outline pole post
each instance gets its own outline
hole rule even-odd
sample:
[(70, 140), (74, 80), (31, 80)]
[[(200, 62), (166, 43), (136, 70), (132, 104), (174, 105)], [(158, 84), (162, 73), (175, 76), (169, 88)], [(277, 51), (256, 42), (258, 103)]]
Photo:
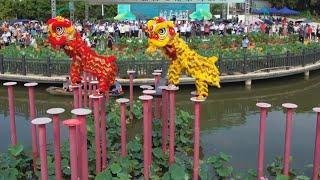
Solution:
[(53, 123), (54, 147), (54, 156), (55, 172), (55, 176), (56, 180), (60, 180), (62, 179), (61, 162), (60, 142), (60, 120), (59, 115), (65, 112), (66, 111), (62, 108), (52, 108), (47, 110), (47, 114), (53, 115), (52, 116)]
[(170, 165), (174, 163), (175, 161), (175, 156), (174, 158), (175, 150), (175, 140), (174, 142), (175, 134), (175, 101), (176, 91), (180, 89), (179, 88), (173, 85), (169, 85), (167, 89), (169, 92), (169, 107), (170, 111), (169, 118), (169, 163)]
[(195, 119), (194, 124), (194, 151), (193, 168), (193, 180), (198, 180), (199, 178), (199, 160), (200, 142), (200, 120), (201, 102), (202, 102), (206, 101), (203, 99), (199, 99), (196, 97), (192, 97), (190, 100), (194, 102)]
[(48, 180), (48, 173), (47, 158), (47, 154), (46, 149), (47, 151), (46, 133), (46, 124), (50, 123), (52, 120), (49, 118), (43, 117), (41, 118), (37, 118), (32, 120), (31, 123), (35, 125), (38, 125), (39, 131), (39, 142), (40, 156), (41, 174), (41, 179), (44, 180)]
[(92, 113), (91, 109), (79, 108), (78, 109), (74, 109), (70, 112), (74, 115), (75, 115), (77, 120), (81, 122), (79, 129), (78, 140), (79, 140), (78, 149), (80, 150), (78, 156), (80, 169), (79, 167), (77, 168), (81, 170), (79, 173), (81, 174), (79, 176), (81, 180), (88, 180), (88, 161), (87, 142), (87, 127), (86, 116)]
[[(28, 88), (29, 104), (29, 116), (30, 120), (32, 120), (36, 118), (36, 114), (35, 97), (35, 86), (39, 85), (37, 84), (39, 83), (25, 83), (24, 86)], [(38, 154), (37, 136), (37, 132), (36, 125), (35, 125), (31, 123), (31, 129), (32, 145), (33, 163), (33, 167), (34, 173), (36, 170), (36, 165)]]
[(168, 121), (168, 95), (167, 86), (159, 86), (159, 90), (160, 88), (162, 91), (162, 151), (164, 154), (167, 150), (167, 143)]
[(95, 154), (96, 160), (96, 173), (102, 172), (101, 171), (101, 155), (100, 132), (100, 119), (99, 104), (99, 99), (103, 97), (104, 96), (98, 95), (90, 95), (89, 98), (92, 99), (93, 103), (94, 118), (95, 132), (95, 142), (96, 150)]
[(317, 113), (316, 131), (315, 145), (314, 150), (313, 170), (313, 176), (312, 180), (318, 180), (319, 170), (320, 152), (320, 107), (317, 107), (313, 108), (313, 111)]
[(129, 95), (130, 99), (129, 97), (130, 101), (130, 119), (133, 119), (133, 92), (134, 94), (133, 89), (133, 82), (135, 71), (133, 70), (129, 71), (127, 71), (127, 73), (129, 76), (130, 82), (129, 80), (130, 86), (130, 91), (129, 89), (130, 93), (130, 97)]
[(262, 177), (263, 179), (264, 160), (265, 141), (265, 134), (266, 130), (265, 130), (267, 114), (267, 110), (271, 107), (271, 105), (267, 103), (257, 103), (256, 106), (260, 108), (260, 122), (259, 139), (259, 143), (258, 160), (258, 167), (257, 180), (260, 180)]
[(17, 145), (17, 138), (16, 131), (15, 116), (14, 99), (13, 85), (14, 86), (18, 83), (16, 82), (7, 82), (2, 85), (7, 86), (8, 96), (9, 109), (10, 119), (10, 131), (11, 143), (13, 146)]
[(73, 92), (74, 101), (73, 102), (73, 107), (74, 109), (79, 108), (79, 92), (80, 86), (78, 85), (71, 85), (70, 87), (72, 88)]
[[(161, 75), (162, 70), (154, 70), (154, 73), (152, 73), (154, 76), (154, 86), (156, 91), (157, 91), (159, 86)], [(161, 117), (160, 113), (161, 101), (160, 97), (155, 97), (155, 117), (156, 119), (160, 119), (160, 115)]]
[(127, 156), (126, 141), (126, 103), (130, 102), (128, 101), (130, 100), (125, 98), (121, 98), (116, 100), (120, 105), (121, 113), (121, 155), (122, 157), (126, 157)]
[(2, 54), (0, 54), (0, 73), (3, 74), (4, 74), (4, 55)]
[(291, 147), (292, 129), (292, 119), (294, 109), (298, 107), (296, 104), (288, 103), (284, 103), (286, 104), (282, 104), (282, 107), (286, 108), (287, 112), (286, 117), (286, 125), (285, 138), (285, 142), (284, 159), (284, 167), (283, 174), (286, 176), (290, 175), (289, 174), (290, 152)]
[(88, 101), (87, 103), (88, 97), (88, 92), (87, 88), (88, 84), (87, 81), (88, 83), (87, 78), (87, 74), (85, 71), (83, 74), (84, 77), (83, 80), (84, 89), (83, 87), (83, 93), (84, 95), (83, 96), (84, 100), (83, 98), (84, 103), (84, 107), (88, 107)]
[(103, 97), (99, 99), (100, 109), (100, 114), (101, 120), (100, 118), (101, 124), (100, 123), (101, 135), (101, 144), (102, 150), (101, 148), (102, 154), (102, 171), (107, 168), (107, 149), (106, 130), (106, 105), (107, 99), (106, 94), (109, 95), (109, 93), (107, 93), (101, 96)]
[(80, 125), (82, 123), (77, 119), (69, 119), (64, 121), (63, 120), (63, 125), (67, 126), (69, 128), (70, 150), (70, 158), (71, 176), (71, 180), (78, 180), (78, 162), (77, 155), (78, 157), (77, 150), (77, 134), (76, 127)]
[(143, 120), (143, 142), (143, 149), (144, 169), (143, 171), (145, 180), (149, 180), (149, 172), (150, 168), (149, 159), (150, 155), (148, 154), (151, 153), (150, 147), (149, 144), (149, 138), (147, 137), (151, 136), (150, 132), (148, 130), (149, 122), (147, 121), (150, 121), (149, 116), (150, 112), (149, 106), (150, 102), (153, 98), (152, 96), (146, 95), (142, 95), (144, 96), (139, 96), (139, 99), (143, 101), (143, 115), (144, 113)]

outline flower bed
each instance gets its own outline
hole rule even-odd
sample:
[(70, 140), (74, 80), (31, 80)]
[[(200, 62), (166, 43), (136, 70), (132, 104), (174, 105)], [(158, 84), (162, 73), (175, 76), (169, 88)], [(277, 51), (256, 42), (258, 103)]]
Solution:
[[(272, 36), (260, 33), (252, 33), (249, 35), (250, 45), (247, 51), (244, 51), (241, 47), (242, 36), (236, 35), (231, 35), (222, 37), (215, 35), (204, 39), (197, 37), (190, 39), (189, 46), (194, 49), (200, 54), (207, 56), (222, 56), (226, 58), (244, 58), (245, 52), (247, 56), (261, 56), (266, 55), (269, 53), (274, 55), (287, 53), (288, 51), (298, 53), (305, 49), (316, 48), (316, 47), (320, 48), (320, 43), (315, 43), (306, 41), (304, 44), (298, 42), (298, 35), (290, 35), (286, 37)], [(104, 42), (99, 44), (98, 44), (95, 50), (100, 54), (108, 55), (113, 54), (118, 57), (118, 61), (135, 60), (154, 60), (167, 59), (159, 53), (152, 55), (144, 54), (147, 46), (147, 39), (142, 40), (133, 38), (131, 39), (120, 39), (114, 46), (113, 52), (106, 48), (106, 40), (100, 37), (99, 42)], [(68, 57), (61, 51), (54, 51), (46, 44), (41, 41), (43, 40), (38, 40), (39, 44), (38, 48), (34, 48), (30, 47), (26, 48), (22, 48), (12, 45), (0, 50), (0, 53), (7, 57), (18, 57), (25, 56), (28, 58), (45, 58), (49, 56), (54, 59), (67, 59)]]

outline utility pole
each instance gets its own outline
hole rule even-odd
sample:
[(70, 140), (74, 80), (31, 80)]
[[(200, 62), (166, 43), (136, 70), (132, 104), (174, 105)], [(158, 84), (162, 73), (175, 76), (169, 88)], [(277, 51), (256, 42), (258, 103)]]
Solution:
[(85, 20), (88, 20), (89, 18), (89, 4), (87, 3), (85, 3)]

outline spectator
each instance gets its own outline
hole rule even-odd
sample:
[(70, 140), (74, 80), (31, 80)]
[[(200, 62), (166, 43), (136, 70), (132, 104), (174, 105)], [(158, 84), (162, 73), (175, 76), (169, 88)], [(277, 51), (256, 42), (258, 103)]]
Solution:
[(247, 49), (249, 44), (249, 40), (247, 36), (245, 34), (242, 40), (242, 47), (243, 49)]

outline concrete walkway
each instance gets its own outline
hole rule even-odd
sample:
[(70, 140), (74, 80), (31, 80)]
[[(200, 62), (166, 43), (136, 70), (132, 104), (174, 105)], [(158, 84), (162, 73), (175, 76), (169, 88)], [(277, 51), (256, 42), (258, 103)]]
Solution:
[[(235, 75), (223, 75), (219, 78), (221, 78), (221, 83), (234, 82), (245, 82), (246, 85), (250, 86), (253, 80), (264, 79), (274, 78), (287, 76), (304, 73), (305, 77), (309, 77), (309, 72), (315, 70), (320, 69), (320, 61), (316, 62), (318, 63), (306, 65), (305, 67), (292, 67), (288, 69), (283, 68), (283, 69), (270, 70), (269, 72), (260, 71), (256, 72), (252, 72), (245, 74), (240, 73)], [(50, 77), (35, 75), (26, 75), (26, 76), (14, 74), (0, 74), (0, 80), (8, 81), (29, 82), (34, 82), (51, 84), (62, 84), (65, 80), (65, 76), (54, 76)], [(153, 84), (155, 80), (152, 78), (147, 78), (143, 79), (134, 79), (134, 85)], [(194, 84), (194, 79), (183, 75), (180, 79), (180, 84)], [(125, 86), (129, 84), (129, 79), (118, 79), (121, 84)]]

